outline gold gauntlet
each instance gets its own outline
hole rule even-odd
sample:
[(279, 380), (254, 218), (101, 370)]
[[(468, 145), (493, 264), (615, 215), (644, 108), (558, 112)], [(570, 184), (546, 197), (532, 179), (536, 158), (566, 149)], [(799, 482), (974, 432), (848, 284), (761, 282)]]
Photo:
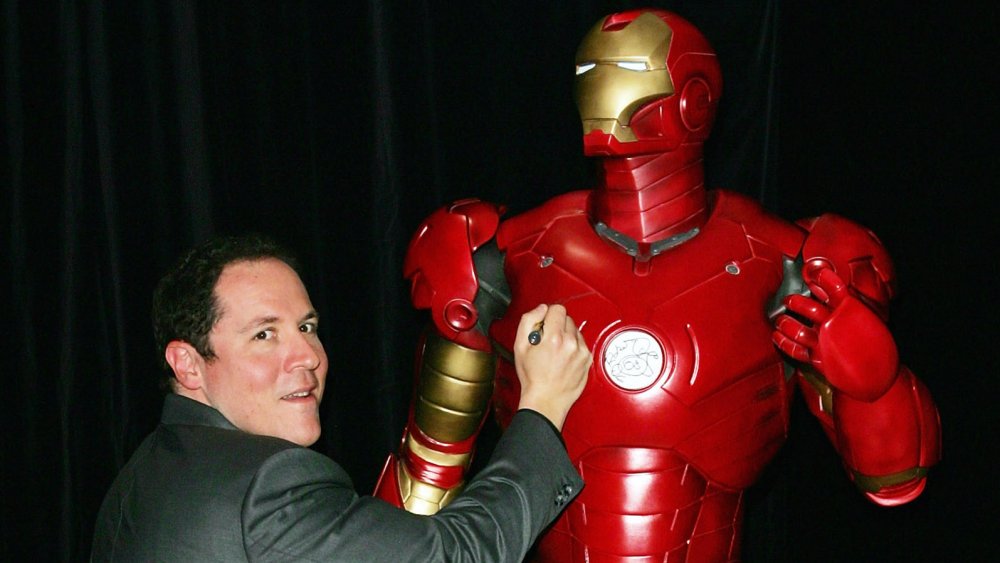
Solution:
[(492, 354), (465, 347), (445, 339), (434, 333), (429, 333), (424, 348), (414, 415), (417, 426), (426, 435), (437, 441), (448, 443), (460, 442), (472, 436), (478, 428), (485, 414), (493, 388), (495, 359)]
[[(405, 463), (399, 464), (398, 483), (403, 506), (408, 512), (424, 515), (433, 515), (450, 502), (454, 496), (460, 493), (464, 487), (464, 481), (450, 488), (444, 488), (419, 481), (410, 472)], [(471, 457), (471, 453), (461, 454), (446, 454), (429, 449), (415, 441), (411, 436), (407, 434), (405, 447), (419, 457), (437, 465), (467, 467)]]
[[(462, 477), (471, 460), (471, 447), (462, 453), (449, 453), (435, 449), (424, 440), (414, 438), (413, 432), (419, 432), (436, 442), (455, 444), (468, 439), (476, 433), (485, 415), (493, 389), (495, 359), (492, 354), (465, 347), (445, 339), (434, 333), (428, 333), (424, 346), (414, 409), (414, 420), (417, 428), (407, 433), (403, 449), (410, 454), (412, 468), (406, 463), (399, 464), (398, 481), (400, 496), (407, 511), (418, 514), (431, 515), (447, 505), (465, 486)], [(453, 469), (451, 477), (443, 477), (445, 486), (422, 481), (415, 473), (425, 465)]]

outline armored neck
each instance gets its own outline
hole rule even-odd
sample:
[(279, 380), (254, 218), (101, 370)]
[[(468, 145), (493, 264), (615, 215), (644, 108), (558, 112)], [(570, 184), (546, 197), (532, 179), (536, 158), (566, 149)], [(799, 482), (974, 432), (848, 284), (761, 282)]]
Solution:
[(671, 152), (624, 157), (610, 157), (603, 159), (603, 178), (598, 188), (591, 193), (590, 210), (594, 222), (641, 245), (648, 245), (676, 237), (689, 238), (707, 221), (708, 209), (707, 198), (704, 186), (704, 175), (701, 143), (682, 146)]

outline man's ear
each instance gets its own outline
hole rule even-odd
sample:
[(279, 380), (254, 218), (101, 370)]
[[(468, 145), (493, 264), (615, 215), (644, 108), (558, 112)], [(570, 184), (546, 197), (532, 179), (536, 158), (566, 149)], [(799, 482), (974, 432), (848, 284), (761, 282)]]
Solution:
[(176, 340), (168, 343), (164, 352), (166, 361), (170, 366), (179, 385), (189, 391), (195, 391), (202, 388), (202, 368), (204, 363), (201, 356), (193, 346), (186, 342)]

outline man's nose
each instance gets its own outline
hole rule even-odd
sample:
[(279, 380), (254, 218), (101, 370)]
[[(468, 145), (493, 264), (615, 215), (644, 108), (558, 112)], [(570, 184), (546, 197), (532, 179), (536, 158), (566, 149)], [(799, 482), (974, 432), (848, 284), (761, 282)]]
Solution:
[(304, 333), (297, 331), (292, 339), (291, 348), (288, 357), (288, 371), (302, 368), (310, 370), (315, 370), (321, 365), (323, 353), (322, 350), (322, 345), (314, 334)]

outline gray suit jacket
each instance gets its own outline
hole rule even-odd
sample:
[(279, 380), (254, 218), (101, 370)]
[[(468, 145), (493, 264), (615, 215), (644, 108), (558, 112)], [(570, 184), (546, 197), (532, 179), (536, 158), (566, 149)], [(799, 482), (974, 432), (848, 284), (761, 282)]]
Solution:
[(176, 395), (167, 395), (160, 425), (140, 446), (115, 480), (101, 507), (96, 524), (92, 561), (421, 561), (520, 561), (541, 530), (548, 525), (583, 486), (552, 426), (542, 416), (527, 410), (518, 413), (498, 444), (491, 461), (450, 505), (432, 517), (413, 515), (374, 498), (357, 496), (347, 473), (329, 458), (281, 439), (258, 436), (239, 431), (215, 409)]

